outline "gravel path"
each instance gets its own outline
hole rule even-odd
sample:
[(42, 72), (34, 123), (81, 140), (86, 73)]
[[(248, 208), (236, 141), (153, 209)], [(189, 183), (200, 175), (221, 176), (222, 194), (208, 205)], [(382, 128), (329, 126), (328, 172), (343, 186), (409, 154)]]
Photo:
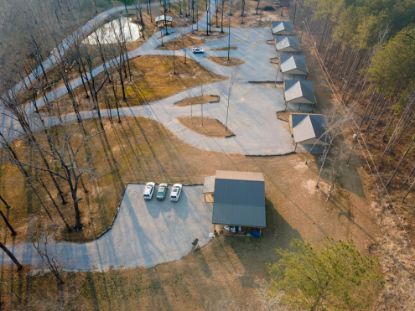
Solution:
[[(104, 271), (111, 268), (134, 267), (150, 267), (165, 262), (177, 260), (189, 253), (192, 247), (192, 241), (198, 237), (200, 247), (209, 242), (209, 233), (213, 231), (213, 225), (211, 224), (212, 206), (203, 202), (202, 186), (184, 186), (179, 202), (173, 203), (167, 200), (160, 202), (154, 198), (150, 201), (144, 201), (142, 196), (144, 185), (136, 185), (130, 184), (127, 188), (117, 217), (111, 230), (95, 241), (84, 243), (58, 242), (50, 241), (47, 248), (49, 256), (55, 258), (60, 266), (66, 271)], [(15, 246), (8, 245), (22, 264), (29, 265), (39, 270), (47, 269), (31, 243), (22, 243)], [(1, 251), (0, 264), (11, 264), (10, 258)]]

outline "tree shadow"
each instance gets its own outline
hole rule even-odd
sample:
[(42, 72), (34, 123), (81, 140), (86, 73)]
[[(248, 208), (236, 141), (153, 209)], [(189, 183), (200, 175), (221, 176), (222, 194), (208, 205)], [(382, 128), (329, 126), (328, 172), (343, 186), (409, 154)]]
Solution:
[(253, 277), (259, 275), (265, 278), (267, 275), (267, 264), (274, 262), (278, 259), (275, 250), (278, 248), (289, 248), (290, 244), (293, 239), (301, 239), (299, 232), (291, 227), (289, 223), (278, 213), (272, 202), (267, 199), (266, 204), (267, 227), (263, 231), (263, 236), (260, 238), (240, 237), (226, 236), (224, 242), (234, 250), (244, 268), (245, 274), (238, 278), (243, 287), (255, 288), (259, 286)]

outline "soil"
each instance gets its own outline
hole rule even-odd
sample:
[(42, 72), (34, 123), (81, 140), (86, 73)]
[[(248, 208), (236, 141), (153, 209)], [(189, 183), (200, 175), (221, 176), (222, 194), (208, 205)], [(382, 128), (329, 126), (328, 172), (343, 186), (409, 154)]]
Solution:
[(235, 46), (231, 46), (230, 48), (226, 47), (218, 48), (212, 48), (209, 50), (216, 51), (224, 51), (233, 50), (237, 50), (237, 47)]
[[(33, 94), (33, 90), (37, 90), (44, 89), (48, 91), (58, 87), (64, 86), (61, 72), (61, 68), (57, 66), (48, 71), (46, 75), (47, 79), (44, 75), (40, 76), (33, 85), (30, 85), (28, 89), (23, 90), (19, 95), (22, 102), (30, 101), (34, 96), (39, 97), (44, 96), (37, 91), (36, 95)], [(143, 19), (146, 26), (143, 31), (143, 37), (134, 41), (125, 43), (128, 51), (134, 50), (141, 46), (145, 41), (145, 39), (151, 36), (154, 32), (156, 30), (147, 13), (143, 13)], [(99, 47), (95, 45), (81, 44), (80, 49), (83, 60), (86, 64), (85, 58), (90, 58), (92, 68), (102, 64), (102, 59), (99, 51)], [(67, 50), (65, 57), (65, 65), (64, 69), (67, 75), (69, 80), (79, 77), (79, 74), (75, 60), (76, 60), (77, 54), (74, 48)], [(120, 47), (115, 44), (103, 44), (102, 46), (103, 54), (106, 60), (112, 59), (116, 57), (120, 54)]]
[[(247, 0), (245, 6), (244, 14), (245, 15), (241, 16), (242, 12), (242, 7), (240, 1), (232, 0), (232, 16), (230, 17), (231, 25), (239, 27), (271, 27), (271, 21), (280, 20), (288, 20), (288, 13), (286, 9), (281, 7), (274, 1), (269, 0), (261, 1), (259, 7), (258, 12), (256, 12), (256, 7), (258, 2), (253, 0)], [(225, 13), (224, 18), (224, 28), (228, 27), (229, 23), (229, 16)], [(220, 16), (221, 8), (222, 7), (218, 6), (219, 11), (218, 18), (218, 25), (220, 25)], [(226, 1), (224, 12), (228, 12), (229, 12), (229, 7)], [(215, 25), (216, 19), (213, 16), (212, 20)]]
[[(104, 85), (98, 94), (98, 100), (100, 109), (123, 107), (145, 104), (149, 102), (167, 97), (187, 89), (201, 84), (205, 84), (222, 80), (223, 77), (210, 72), (192, 59), (175, 56), (153, 56), (152, 55), (138, 57), (130, 61), (130, 65), (132, 77), (124, 80), (126, 100), (122, 100), (123, 96), (118, 72), (113, 71), (113, 80), (116, 86), (116, 92), (118, 100), (115, 98), (112, 86), (105, 77), (104, 73), (99, 74), (96, 78), (96, 85)], [(51, 107), (43, 107), (40, 111), (51, 115), (55, 115), (74, 112), (72, 102), (69, 95), (65, 95), (51, 105)], [(91, 100), (85, 96), (85, 91), (81, 84), (75, 91), (80, 111), (93, 110), (94, 106)]]
[(181, 107), (192, 105), (198, 105), (203, 104), (216, 103), (220, 101), (220, 96), (218, 95), (204, 95), (202, 96), (198, 96), (186, 98), (175, 103), (176, 106)]
[(206, 136), (213, 137), (228, 137), (234, 134), (222, 124), (219, 120), (210, 118), (192, 117), (179, 117), (178, 120), (184, 125), (194, 131)]
[(159, 49), (166, 50), (178, 50), (190, 47), (201, 45), (204, 43), (204, 40), (190, 33), (191, 34), (187, 34), (183, 35), (180, 39), (170, 41), (159, 47)]
[(221, 65), (226, 66), (236, 66), (240, 65), (244, 63), (244, 61), (238, 58), (230, 58), (229, 61), (227, 57), (220, 57), (208, 56), (208, 60), (209, 59)]

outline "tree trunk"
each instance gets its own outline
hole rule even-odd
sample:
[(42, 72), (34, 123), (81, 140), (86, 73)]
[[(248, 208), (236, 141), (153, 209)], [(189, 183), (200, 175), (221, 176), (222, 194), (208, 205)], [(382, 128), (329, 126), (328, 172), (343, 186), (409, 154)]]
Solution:
[(23, 267), (14, 255), (4, 244), (0, 242), (0, 247), (10, 258), (15, 264), (17, 267), (19, 272), (20, 271), (21, 271)]
[(16, 237), (17, 233), (11, 225), (8, 220), (6, 216), (7, 215), (3, 215), (5, 214), (0, 210), (0, 215), (3, 219), (6, 225), (9, 229), (11, 231), (11, 235)]

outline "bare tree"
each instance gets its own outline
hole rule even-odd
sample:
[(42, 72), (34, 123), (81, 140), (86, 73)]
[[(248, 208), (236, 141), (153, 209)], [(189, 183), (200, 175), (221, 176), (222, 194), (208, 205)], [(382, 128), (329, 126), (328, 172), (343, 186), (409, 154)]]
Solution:
[(12, 226), (8, 220), (8, 219), (4, 213), (0, 209), (0, 215), (1, 217), (4, 221), (6, 225), (9, 229), (11, 233), (12, 236), (16, 236), (17, 234), (17, 233)]
[(17, 267), (19, 272), (23, 267), (21, 264), (10, 250), (1, 242), (0, 243), (0, 247), (9, 257)]
[(54, 276), (59, 285), (65, 284), (61, 276), (62, 270), (61, 266), (60, 266), (55, 258), (56, 257), (51, 256), (48, 251), (48, 239), (47, 235), (41, 235), (39, 239), (37, 240), (33, 240), (32, 243), (33, 246), (39, 255), (42, 259), (43, 262), (46, 263), (49, 268), (51, 272)]

